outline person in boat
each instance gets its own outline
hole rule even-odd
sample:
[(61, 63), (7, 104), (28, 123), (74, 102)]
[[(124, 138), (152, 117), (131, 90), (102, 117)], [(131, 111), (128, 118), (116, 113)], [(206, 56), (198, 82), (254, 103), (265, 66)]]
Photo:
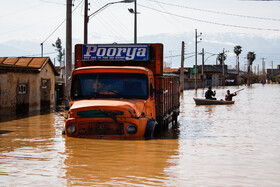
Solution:
[(232, 101), (232, 97), (236, 96), (238, 94), (236, 92), (232, 94), (231, 95), (230, 90), (227, 90), (227, 95), (225, 96), (225, 100), (228, 101)]
[(208, 99), (216, 100), (216, 98), (212, 97), (216, 95), (216, 91), (212, 91), (212, 87), (210, 87), (212, 86), (208, 87), (208, 89), (205, 94), (205, 98)]

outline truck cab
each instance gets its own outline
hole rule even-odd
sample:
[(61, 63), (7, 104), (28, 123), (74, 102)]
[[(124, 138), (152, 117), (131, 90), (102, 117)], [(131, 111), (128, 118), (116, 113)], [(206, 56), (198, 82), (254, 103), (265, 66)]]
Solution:
[(77, 69), (73, 72), (71, 90), (71, 98), (69, 114), (66, 124), (66, 135), (74, 137), (112, 139), (143, 139), (146, 137), (151, 137), (154, 128), (156, 124), (155, 117), (155, 105), (153, 73), (151, 70), (143, 67), (122, 67), (108, 66), (104, 67), (98, 66), (93, 67), (85, 67)]

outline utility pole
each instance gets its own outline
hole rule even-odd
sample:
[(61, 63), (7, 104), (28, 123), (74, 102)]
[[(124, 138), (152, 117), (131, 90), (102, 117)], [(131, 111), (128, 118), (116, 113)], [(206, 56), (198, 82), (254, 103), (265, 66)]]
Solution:
[(197, 89), (197, 29), (195, 29), (195, 89)]
[(184, 54), (185, 54), (184, 50), (185, 46), (184, 41), (182, 41), (181, 57), (181, 61), (180, 76), (180, 91), (183, 92), (184, 88)]
[(201, 69), (202, 73), (202, 81), (203, 87), (204, 89), (204, 84), (205, 86), (204, 81), (204, 56), (205, 52), (204, 54), (204, 48), (202, 48), (202, 54), (201, 52), (202, 56), (202, 71)]
[(224, 51), (224, 47), (223, 49), (222, 62), (222, 86), (225, 86), (225, 76), (224, 63), (224, 56), (225, 52)]
[(72, 0), (67, 0), (66, 11), (66, 78), (65, 76), (66, 84), (66, 90), (65, 96), (66, 94), (65, 103), (65, 108), (68, 109), (69, 109), (69, 100), (68, 96), (70, 95), (70, 82), (69, 77), (71, 76), (72, 68)]
[(274, 76), (273, 65), (273, 61), (271, 61), (272, 68), (271, 75), (272, 76)]
[(172, 68), (172, 57), (173, 59), (172, 54), (173, 51), (172, 50), (168, 52), (170, 52), (170, 68)]
[(267, 58), (261, 58), (262, 60), (262, 72), (264, 76), (265, 74), (265, 61), (263, 61)]
[(135, 0), (134, 9), (135, 13), (134, 11), (134, 44), (137, 44), (137, 1)]
[(237, 61), (237, 85), (241, 84), (240, 83), (240, 67), (239, 56), (238, 54), (236, 59)]
[(84, 0), (84, 44), (87, 44), (88, 42), (88, 0)]
[(41, 45), (41, 57), (43, 57), (43, 43), (39, 44)]
[[(197, 29), (195, 29), (195, 89), (197, 89), (197, 42), (198, 44), (197, 38), (201, 36), (202, 34), (201, 32), (198, 36), (197, 33)], [(200, 40), (202, 40), (201, 37)]]
[(263, 61), (267, 58), (261, 58), (262, 60), (262, 82), (264, 85), (265, 81), (265, 61)]

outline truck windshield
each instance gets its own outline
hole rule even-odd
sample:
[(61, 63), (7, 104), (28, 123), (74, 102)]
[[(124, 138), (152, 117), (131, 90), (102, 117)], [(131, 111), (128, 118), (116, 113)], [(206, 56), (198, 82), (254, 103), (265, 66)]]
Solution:
[(148, 99), (149, 95), (148, 94), (148, 79), (147, 75), (143, 74), (121, 73), (89, 73), (87, 74), (77, 74), (73, 76), (71, 90), (71, 98), (74, 100), (86, 99), (101, 98), (119, 98), (140, 99)]

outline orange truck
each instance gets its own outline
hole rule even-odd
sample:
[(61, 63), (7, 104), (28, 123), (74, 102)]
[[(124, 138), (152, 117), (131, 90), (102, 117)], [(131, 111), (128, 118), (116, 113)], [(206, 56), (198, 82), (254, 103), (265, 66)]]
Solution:
[(179, 77), (175, 75), (165, 75), (163, 71), (163, 44), (77, 44), (75, 47), (75, 69), (72, 74), (71, 81), (70, 107), (68, 117), (65, 123), (65, 134), (70, 137), (105, 139), (143, 139), (153, 137), (155, 129), (166, 126), (171, 122), (177, 123), (177, 118), (179, 114)]

